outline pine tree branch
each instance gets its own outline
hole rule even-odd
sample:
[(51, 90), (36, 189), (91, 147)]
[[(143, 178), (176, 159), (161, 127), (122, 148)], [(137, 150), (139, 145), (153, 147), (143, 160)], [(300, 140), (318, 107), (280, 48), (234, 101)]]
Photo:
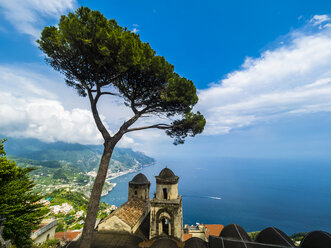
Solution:
[(129, 132), (141, 130), (156, 128), (159, 129), (167, 129), (171, 127), (172, 127), (172, 125), (166, 124), (155, 124), (155, 125), (140, 127), (128, 129), (127, 128), (126, 133)]
[(88, 89), (88, 96), (90, 101), (92, 113), (96, 124), (98, 129), (102, 135), (105, 141), (106, 142), (111, 140), (112, 138), (106, 127), (104, 125), (99, 115), (97, 108), (97, 102), (100, 96), (100, 92), (99, 91), (94, 99), (91, 90)]

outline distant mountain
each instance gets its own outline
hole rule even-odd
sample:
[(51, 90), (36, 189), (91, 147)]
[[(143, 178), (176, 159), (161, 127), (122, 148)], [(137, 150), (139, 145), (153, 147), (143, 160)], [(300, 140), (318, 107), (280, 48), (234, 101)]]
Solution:
[[(103, 146), (73, 144), (61, 142), (48, 143), (33, 139), (30, 138), (26, 139), (9, 138), (5, 143), (5, 147), (7, 155), (27, 159), (44, 162), (46, 167), (53, 166), (57, 166), (56, 161), (68, 163), (80, 170), (86, 172), (93, 170), (99, 165), (100, 160), (103, 150)], [(110, 164), (112, 172), (126, 170), (134, 167), (137, 168), (156, 162), (153, 158), (149, 157), (142, 153), (134, 151), (129, 148), (115, 148)]]

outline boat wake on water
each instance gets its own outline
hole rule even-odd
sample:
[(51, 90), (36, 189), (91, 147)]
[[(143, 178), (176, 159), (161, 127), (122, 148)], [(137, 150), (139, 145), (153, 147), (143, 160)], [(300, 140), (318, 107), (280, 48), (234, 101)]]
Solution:
[(219, 200), (223, 199), (221, 197), (211, 196), (207, 196), (207, 198), (218, 200)]
[(182, 196), (184, 197), (199, 198), (205, 198), (217, 200), (221, 200), (222, 198), (218, 196), (204, 196), (190, 195), (183, 194)]

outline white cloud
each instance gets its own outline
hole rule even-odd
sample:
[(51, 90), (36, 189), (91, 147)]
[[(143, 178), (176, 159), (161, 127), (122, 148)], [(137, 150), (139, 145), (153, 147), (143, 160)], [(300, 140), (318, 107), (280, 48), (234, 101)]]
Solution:
[[(203, 112), (207, 119), (206, 134), (213, 134), (228, 133), (231, 129), (248, 126), (260, 121), (269, 121), (275, 118), (280, 118), (289, 115), (310, 113), (324, 111), (331, 111), (331, 31), (329, 26), (325, 25), (321, 29), (315, 30), (314, 34), (303, 31), (295, 31), (290, 35), (291, 41), (273, 50), (266, 51), (258, 58), (246, 58), (242, 68), (227, 75), (225, 79), (207, 89), (199, 91), (199, 102), (197, 108)], [(314, 16), (315, 23), (309, 24), (321, 23), (331, 19), (327, 16)]]
[(139, 25), (138, 24), (134, 24), (132, 25), (133, 27), (132, 32), (135, 33), (139, 32), (141, 30), (138, 30)]
[(73, 10), (77, 4), (77, 0), (0, 0), (0, 9), (4, 17), (20, 32), (26, 34), (31, 35), (34, 40), (39, 38), (41, 29), (45, 24), (45, 20), (49, 18), (59, 18), (60, 15), (63, 14), (69, 10)]
[(309, 21), (314, 25), (318, 25), (324, 22), (330, 21), (331, 19), (328, 15), (314, 15), (312, 19)]
[[(89, 144), (102, 144), (103, 139), (96, 127), (91, 113), (89, 109), (85, 109), (77, 106), (70, 109), (66, 109), (59, 98), (58, 93), (53, 90), (59, 87), (57, 81), (64, 81), (60, 78), (55, 82), (39, 73), (28, 71), (19, 67), (1, 65), (0, 68), (0, 129), (1, 134), (7, 137), (17, 137), (36, 138), (48, 142), (60, 141), (72, 143)], [(124, 136), (118, 146), (127, 147), (133, 146), (135, 142), (133, 138)], [(108, 129), (105, 115), (100, 115)], [(81, 98), (81, 102), (88, 100)], [(81, 106), (84, 104), (77, 104), (76, 105)], [(115, 103), (113, 106), (117, 107)]]
[(8, 93), (0, 93), (0, 103), (1, 107), (0, 114), (1, 121), (0, 128), (4, 134), (13, 137), (25, 137), (36, 138), (48, 142), (61, 141), (73, 143), (90, 144), (101, 143), (102, 138), (96, 129), (90, 111), (77, 108), (69, 111), (64, 109), (60, 102), (43, 98), (16, 97), (12, 94)]

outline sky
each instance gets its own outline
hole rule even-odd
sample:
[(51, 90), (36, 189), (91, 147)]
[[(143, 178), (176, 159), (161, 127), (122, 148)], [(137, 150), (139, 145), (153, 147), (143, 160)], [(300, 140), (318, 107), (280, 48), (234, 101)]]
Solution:
[[(132, 148), (156, 157), (187, 156), (298, 158), (331, 158), (331, 31), (331, 2), (327, 0), (306, 1), (302, 0), (286, 0), (176, 1), (81, 0), (0, 0), (0, 132), (5, 138), (16, 137), (36, 138), (48, 142), (59, 141), (86, 144), (102, 144), (102, 139), (96, 128), (89, 109), (88, 99), (77, 96), (74, 90), (65, 86), (63, 76), (45, 63), (44, 55), (39, 49), (36, 42), (43, 27), (57, 24), (60, 16), (74, 10), (82, 5), (101, 12), (109, 19), (115, 19), (119, 24), (140, 35), (142, 41), (150, 43), (151, 47), (175, 66), (175, 71), (194, 82), (198, 90), (199, 102), (194, 108), (204, 114), (207, 124), (203, 134), (187, 139), (184, 145), (174, 146), (171, 139), (159, 130), (133, 132), (123, 138), (118, 146)], [(99, 106), (102, 118), (112, 133), (132, 114), (118, 98), (109, 98), (101, 101)]]

